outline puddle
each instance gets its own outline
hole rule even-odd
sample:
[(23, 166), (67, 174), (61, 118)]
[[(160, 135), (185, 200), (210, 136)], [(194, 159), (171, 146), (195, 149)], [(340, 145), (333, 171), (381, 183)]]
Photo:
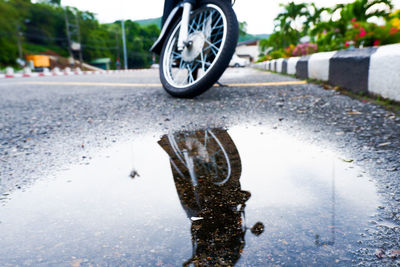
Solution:
[(251, 266), (282, 265), (349, 265), (352, 260), (351, 252), (357, 250), (357, 241), (379, 204), (374, 186), (360, 170), (340, 155), (301, 141), (282, 132), (259, 128), (248, 129), (237, 127), (230, 130), (214, 129), (166, 135), (160, 138), (142, 137), (130, 143), (119, 144), (102, 152), (87, 165), (78, 165), (57, 175), (55, 179), (39, 181), (27, 191), (13, 193), (5, 206), (0, 207), (0, 257), (2, 266), (46, 265), (67, 266), (120, 265), (139, 266), (224, 265)]

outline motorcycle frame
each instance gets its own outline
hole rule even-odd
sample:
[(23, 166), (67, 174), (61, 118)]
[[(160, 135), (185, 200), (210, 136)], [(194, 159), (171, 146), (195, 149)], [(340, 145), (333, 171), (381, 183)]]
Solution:
[(189, 21), (191, 12), (193, 10), (200, 4), (201, 0), (184, 0), (175, 6), (166, 19), (161, 31), (160, 35), (153, 45), (149, 51), (159, 55), (161, 54), (162, 47), (170, 31), (176, 22), (181, 18), (182, 24), (179, 35), (178, 44), (178, 50), (181, 51), (184, 49), (185, 45), (190, 45), (186, 43), (188, 36)]
[(178, 49), (183, 50), (186, 41), (188, 36), (188, 25), (190, 17), (191, 12), (199, 0), (186, 0), (182, 1), (174, 7), (168, 16), (162, 28), (160, 35), (153, 45), (150, 49), (150, 51), (156, 54), (161, 54), (162, 47), (165, 40), (169, 32), (177, 21), (181, 18), (184, 27), (181, 27), (178, 42)]
[(188, 35), (188, 31), (190, 15), (192, 7), (192, 3), (188, 2), (184, 2), (183, 5), (183, 10), (181, 24), (180, 30), (177, 47), (178, 51), (183, 51), (184, 47), (190, 45), (187, 43)]

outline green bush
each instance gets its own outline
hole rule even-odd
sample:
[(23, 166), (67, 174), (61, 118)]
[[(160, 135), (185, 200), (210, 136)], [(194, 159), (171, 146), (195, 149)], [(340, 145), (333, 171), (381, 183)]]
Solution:
[(284, 51), (285, 50), (279, 49), (281, 50), (276, 50), (271, 52), (270, 54), (269, 52), (269, 56), (272, 58), (270, 59), (277, 59), (286, 57), (286, 55)]
[[(387, 11), (393, 9), (392, 0), (355, 0), (351, 3), (345, 4), (339, 4), (331, 8), (318, 8), (314, 3), (308, 4), (301, 3), (297, 4), (293, 2), (283, 5), (284, 9), (274, 20), (276, 27), (274, 33), (266, 40), (260, 41), (260, 47), (262, 51), (270, 51), (268, 55), (272, 58), (288, 56), (299, 56), (318, 52), (338, 50), (354, 47), (361, 47), (400, 43), (400, 9), (391, 13)], [(382, 26), (376, 24), (368, 21), (371, 17), (385, 18), (386, 24)], [(299, 44), (303, 36), (308, 36), (311, 40), (311, 44)], [(340, 11), (340, 18), (337, 20), (333, 20), (333, 14)], [(301, 28), (297, 22), (301, 20), (306, 21)], [(387, 9), (376, 8), (379, 5)], [(330, 19), (325, 19), (331, 15)]]
[(355, 47), (366, 46), (376, 46), (380, 45), (391, 44), (400, 42), (400, 30), (395, 27), (390, 21), (386, 25), (380, 26), (374, 23), (366, 22), (361, 22), (353, 21), (351, 29), (346, 32), (345, 38), (346, 40), (344, 46), (347, 47), (354, 45)]

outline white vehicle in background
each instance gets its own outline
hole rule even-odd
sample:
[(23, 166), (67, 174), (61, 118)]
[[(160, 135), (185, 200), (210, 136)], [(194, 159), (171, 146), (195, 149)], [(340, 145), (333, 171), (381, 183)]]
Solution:
[(244, 58), (242, 58), (238, 56), (235, 54), (234, 54), (229, 64), (230, 67), (244, 67), (248, 65), (249, 65), (249, 63), (248, 59)]

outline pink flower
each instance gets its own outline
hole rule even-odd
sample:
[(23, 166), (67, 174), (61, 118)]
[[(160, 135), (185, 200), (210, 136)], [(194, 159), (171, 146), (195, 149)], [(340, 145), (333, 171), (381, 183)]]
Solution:
[(350, 45), (349, 41), (346, 41), (345, 43), (345, 47), (349, 47)]
[(361, 38), (365, 36), (366, 34), (366, 33), (365, 29), (361, 27), (360, 30), (361, 31), (359, 35)]
[(390, 35), (394, 35), (400, 31), (396, 28), (392, 27), (390, 30)]
[(373, 46), (379, 46), (380, 44), (380, 40), (375, 40), (373, 44)]
[(358, 19), (354, 18), (351, 20), (353, 23), (357, 21), (357, 20)]

